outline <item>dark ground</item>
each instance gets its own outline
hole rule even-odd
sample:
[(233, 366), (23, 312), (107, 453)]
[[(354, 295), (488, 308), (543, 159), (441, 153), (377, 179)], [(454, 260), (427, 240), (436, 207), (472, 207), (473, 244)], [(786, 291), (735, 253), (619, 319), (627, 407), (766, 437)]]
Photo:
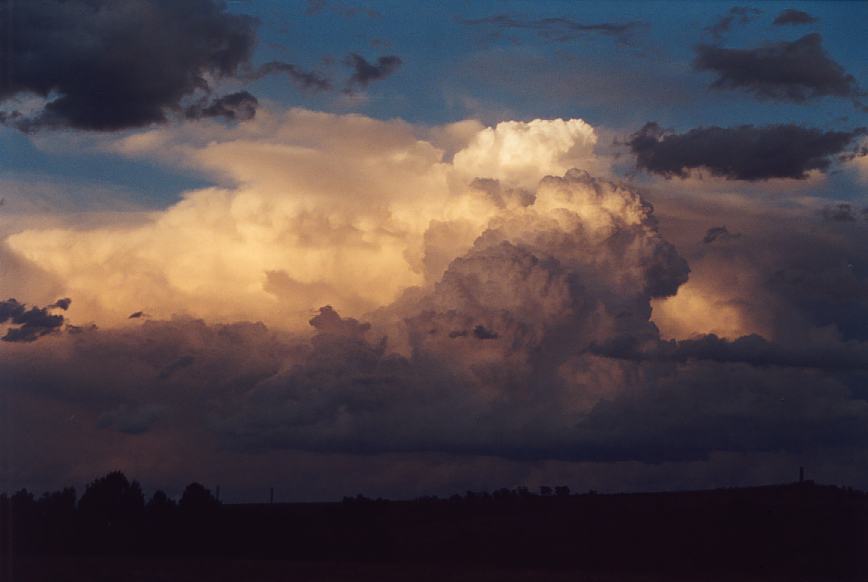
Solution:
[[(11, 569), (18, 575), (0, 574), (0, 580), (22, 582), (118, 582), (276, 582), (280, 581), (307, 582), (508, 582), (745, 582), (791, 582), (804, 579), (798, 576), (764, 577), (745, 575), (667, 575), (584, 572), (579, 569), (511, 568), (466, 565), (462, 566), (448, 566), (433, 564), (356, 563), (299, 562), (282, 560), (221, 559), (217, 558), (184, 559), (91, 557), (76, 558), (23, 559)], [(838, 578), (811, 578), (803, 580), (838, 580)]]
[(13, 582), (188, 581), (367, 580), (470, 581), (571, 580), (593, 582), (868, 580), (868, 494), (810, 483), (765, 487), (672, 493), (606, 495), (532, 494), (524, 489), (411, 501), (348, 499), (341, 503), (220, 505), (202, 486), (190, 486), (179, 504), (157, 496), (146, 505), (139, 489), (121, 476), (109, 476), (92, 484), (79, 501), (71, 490), (36, 499), (22, 495), (0, 498), (0, 580)]

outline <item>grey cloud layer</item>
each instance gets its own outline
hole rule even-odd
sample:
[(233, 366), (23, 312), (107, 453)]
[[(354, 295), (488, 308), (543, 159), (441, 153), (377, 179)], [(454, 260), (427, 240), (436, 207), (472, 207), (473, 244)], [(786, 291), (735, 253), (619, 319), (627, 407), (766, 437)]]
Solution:
[(830, 96), (857, 99), (864, 95), (855, 78), (829, 56), (823, 47), (821, 35), (812, 33), (793, 41), (766, 44), (755, 48), (741, 49), (726, 48), (710, 45), (697, 46), (694, 64), (695, 70), (712, 72), (717, 76), (710, 87), (717, 89), (735, 89), (747, 91), (760, 98), (803, 102), (815, 97)]
[[(229, 13), (224, 0), (35, 0), (0, 5), (0, 29), (11, 32), (0, 48), (0, 101), (16, 107), (11, 99), (32, 94), (48, 99), (41, 109), (29, 115), (13, 109), (0, 112), (0, 121), (30, 132), (49, 127), (68, 127), (87, 130), (110, 131), (164, 122), (171, 118), (197, 119), (215, 116), (242, 122), (253, 117), (259, 101), (248, 90), (213, 97), (214, 82), (226, 78), (247, 82), (280, 73), (301, 89), (316, 91), (330, 91), (333, 83), (318, 71), (309, 71), (290, 63), (275, 60), (254, 68), (251, 62), (257, 39), (255, 18)], [(385, 56), (372, 63), (353, 53), (346, 58), (354, 73), (347, 82), (349, 89), (362, 88), (393, 73), (402, 62), (396, 55)]]
[(804, 11), (793, 9), (787, 9), (779, 13), (774, 20), (773, 24), (778, 26), (795, 25), (802, 25), (811, 24), (817, 22), (817, 18)]
[(733, 180), (766, 180), (774, 178), (805, 179), (811, 170), (827, 171), (838, 156), (857, 155), (848, 151), (847, 147), (865, 132), (861, 129), (846, 131), (827, 131), (802, 127), (794, 124), (762, 126), (747, 125), (729, 128), (712, 126), (692, 129), (682, 134), (666, 132), (654, 122), (647, 124), (629, 138), (627, 144), (635, 155), (638, 168), (667, 177), (686, 177), (692, 169), (705, 168), (713, 175)]
[(567, 42), (576, 40), (585, 36), (597, 34), (614, 38), (619, 42), (629, 44), (636, 32), (645, 25), (635, 22), (613, 23), (584, 23), (568, 17), (554, 17), (539, 19), (528, 19), (502, 14), (482, 18), (461, 20), (464, 24), (474, 26), (488, 26), (500, 30), (529, 30), (536, 31), (541, 38), (557, 42)]
[(34, 0), (21, 3), (5, 3), (0, 9), (0, 28), (11, 33), (1, 49), (0, 101), (27, 91), (45, 97), (57, 94), (36, 117), (28, 121), (29, 127), (48, 126), (67, 126), (84, 129), (111, 130), (164, 121), (168, 111), (180, 109), (181, 100), (197, 90), (208, 89), (207, 76), (220, 77), (231, 76), (250, 59), (255, 43), (255, 21), (250, 17), (228, 14), (222, 2), (215, 0), (189, 0), (182, 2), (171, 0), (125, 0), (116, 2), (104, 0)]

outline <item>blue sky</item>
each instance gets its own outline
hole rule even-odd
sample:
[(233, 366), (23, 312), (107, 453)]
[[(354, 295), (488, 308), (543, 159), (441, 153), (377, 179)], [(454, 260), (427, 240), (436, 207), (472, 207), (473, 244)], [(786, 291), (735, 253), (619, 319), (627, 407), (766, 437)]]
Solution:
[[(247, 85), (256, 96), (281, 104), (342, 113), (357, 112), (380, 119), (400, 118), (414, 123), (439, 124), (475, 117), (489, 124), (508, 119), (576, 117), (625, 137), (650, 120), (680, 132), (697, 126), (787, 123), (842, 130), (865, 125), (867, 116), (842, 98), (825, 97), (804, 103), (762, 101), (742, 92), (708, 90), (711, 75), (691, 70), (695, 44), (712, 41), (707, 28), (736, 6), (752, 6), (762, 11), (749, 24), (735, 24), (721, 39), (722, 46), (749, 48), (768, 42), (791, 40), (817, 30), (829, 55), (864, 85), (868, 74), (863, 38), (868, 15), (868, 2), (765, 2), (754, 5), (722, 2), (531, 2), (508, 0), (493, 2), (327, 2), (317, 10), (317, 3), (256, 0), (229, 2), (228, 10), (260, 19), (254, 65), (280, 59), (326, 73), (339, 85), (349, 72), (342, 59), (353, 51), (371, 60), (385, 54), (397, 54), (404, 62), (397, 73), (369, 87), (362, 98), (349, 99), (338, 93), (320, 94), (302, 91), (280, 76), (270, 76)], [(67, 183), (100, 184), (126, 194), (132, 191), (144, 207), (161, 207), (176, 200), (179, 192), (207, 183), (201, 175), (95, 152), (42, 150), (13, 128), (0, 129), (0, 171), (5, 176), (34, 175)], [(630, 46), (598, 33), (563, 42), (545, 40), (534, 30), (499, 30), (488, 24), (467, 25), (465, 21), (501, 15), (527, 20), (568, 18), (584, 24), (638, 23)], [(809, 26), (772, 26), (773, 17), (786, 8), (805, 10), (819, 20)], [(826, 197), (858, 198), (852, 181), (839, 177), (824, 187)]]

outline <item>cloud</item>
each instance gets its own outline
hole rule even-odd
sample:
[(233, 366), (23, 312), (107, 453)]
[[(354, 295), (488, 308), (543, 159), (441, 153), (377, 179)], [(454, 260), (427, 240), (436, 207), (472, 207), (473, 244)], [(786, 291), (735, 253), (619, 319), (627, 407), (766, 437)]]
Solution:
[(707, 334), (688, 339), (642, 345), (617, 344), (594, 346), (594, 352), (609, 357), (647, 360), (688, 362), (693, 361), (708, 361), (722, 363), (745, 363), (753, 366), (768, 367), (798, 368), (837, 371), (868, 371), (868, 344), (857, 342), (842, 342), (789, 345), (785, 343), (773, 343), (756, 334), (745, 335), (732, 340), (721, 338), (714, 334)]
[(845, 154), (847, 146), (865, 131), (861, 129), (849, 131), (827, 131), (802, 127), (794, 124), (761, 126), (746, 125), (730, 128), (722, 128), (717, 126), (696, 128), (682, 134), (668, 133), (652, 121), (632, 135), (627, 143), (636, 156), (638, 168), (667, 177), (687, 177), (690, 170), (704, 168), (712, 175), (730, 180), (767, 180), (777, 178), (806, 179), (811, 171), (826, 172), (837, 156)]
[[(403, 122), (294, 110), (277, 115), (265, 107), (247, 124), (225, 125), (208, 120), (140, 133), (109, 143), (114, 152), (185, 165), (214, 176), (221, 186), (185, 193), (180, 202), (141, 221), (88, 228), (30, 228), (8, 238), (9, 250), (58, 277), (74, 302), (63, 316), (100, 325), (46, 335), (40, 342), (0, 342), (0, 390), (14, 418), (28, 427), (12, 429), (15, 450), (48, 452), (19, 455), (14, 474), (91, 475), (114, 463), (146, 468), (149, 474), (180, 481), (206, 466), (219, 467), (221, 483), (272, 475), (292, 459), (344, 475), (349, 465), (364, 476), (379, 468), (401, 483), (413, 469), (448, 488), (482, 466), (545, 467), (648, 471), (650, 462), (688, 473), (718, 458), (773, 458), (783, 465), (810, 455), (839, 458), (868, 449), (866, 399), (868, 232), (863, 223), (824, 221), (818, 201), (792, 200), (763, 214), (772, 202), (699, 190), (679, 199), (676, 215), (669, 199), (650, 188), (654, 206), (634, 187), (569, 165), (608, 167), (594, 156), (597, 132), (582, 120), (552, 120), (420, 129)], [(11, 317), (28, 309), (17, 302), (5, 306)], [(145, 306), (151, 318), (127, 319)]]
[(803, 25), (816, 23), (818, 19), (806, 12), (794, 9), (786, 9), (777, 15), (772, 24), (779, 26), (792, 25)]
[[(328, 303), (345, 316), (356, 317), (396, 299), (406, 288), (436, 283), (451, 260), (467, 251), (492, 217), (532, 203), (539, 180), (548, 174), (562, 174), (573, 165), (592, 168), (605, 166), (593, 157), (595, 130), (581, 120), (539, 120), (501, 123), (491, 129), (472, 123), (438, 147), (428, 128), (419, 129), (400, 121), (379, 121), (357, 115), (333, 115), (297, 109), (277, 114), (261, 108), (255, 118), (243, 124), (227, 126), (206, 120), (139, 133), (109, 142), (108, 148), (125, 155), (156, 160), (205, 173), (223, 185), (184, 193), (177, 204), (127, 223), (104, 222), (91, 228), (52, 222), (53, 228), (22, 227), (7, 240), (11, 251), (63, 281), (61, 292), (77, 299), (69, 316), (79, 323), (124, 324), (130, 314), (144, 309), (153, 318), (167, 318), (178, 312), (222, 322), (256, 318), (272, 325), (306, 329), (310, 311)], [(446, 146), (455, 152), (447, 162)], [(444, 130), (433, 132), (442, 141)]]
[(762, 10), (751, 7), (731, 7), (727, 13), (706, 29), (718, 43), (732, 28), (733, 24), (737, 23), (743, 25), (747, 24), (755, 19), (762, 14)]
[(382, 56), (377, 59), (376, 63), (370, 63), (363, 57), (355, 53), (350, 53), (345, 60), (345, 64), (353, 70), (353, 75), (348, 79), (345, 91), (350, 92), (357, 88), (365, 88), (372, 82), (384, 79), (391, 75), (404, 63), (400, 57), (393, 55)]
[(309, 16), (317, 16), (325, 11), (329, 11), (340, 16), (347, 18), (352, 18), (360, 14), (366, 15), (370, 18), (377, 18), (383, 16), (380, 12), (361, 3), (353, 3), (336, 1), (318, 0), (308, 0), (305, 14)]
[(212, 117), (222, 117), (228, 120), (247, 121), (255, 117), (258, 101), (255, 96), (246, 91), (241, 91), (219, 97), (210, 102), (188, 107), (185, 114), (188, 119), (198, 119)]
[(182, 110), (182, 101), (196, 92), (210, 89), (209, 79), (231, 76), (248, 63), (255, 44), (255, 21), (250, 17), (227, 13), (223, 3), (216, 0), (159, 1), (131, 0), (37, 0), (0, 11), (0, 28), (15, 31), (5, 48), (4, 66), (16, 65), (0, 74), (0, 101), (25, 93), (33, 93), (48, 100), (34, 116), (12, 120), (20, 127), (30, 130), (46, 127), (65, 127), (104, 131), (144, 126), (165, 121), (170, 113)]
[[(561, 174), (571, 167), (578, 167), (594, 170), (601, 168), (600, 163), (592, 151), (597, 142), (597, 135), (590, 125), (579, 119), (564, 120), (556, 119), (525, 122), (506, 121), (477, 132), (466, 146), (453, 156), (454, 168), (469, 178), (501, 179), (505, 182), (517, 184), (527, 189), (534, 188), (539, 180), (547, 174)], [(474, 185), (499, 200), (501, 184), (496, 185), (492, 182), (474, 181)]]
[(293, 64), (280, 61), (271, 61), (260, 66), (254, 71), (247, 76), (254, 80), (270, 75), (278, 73), (286, 74), (289, 79), (298, 86), (303, 89), (317, 91), (328, 91), (332, 89), (332, 83), (324, 76), (320, 73), (315, 71), (306, 71)]
[(848, 203), (838, 203), (826, 205), (821, 212), (824, 219), (836, 222), (852, 222), (857, 220), (860, 216), (865, 219), (868, 219), (868, 208), (864, 208), (860, 210), (854, 209), (852, 205)]
[(44, 336), (59, 331), (64, 322), (64, 316), (50, 313), (50, 310), (55, 309), (67, 310), (72, 302), (69, 298), (60, 299), (54, 303), (43, 308), (33, 307), (27, 308), (25, 304), (20, 303), (15, 298), (11, 298), (0, 302), (0, 324), (10, 323), (19, 327), (9, 327), (1, 340), (8, 342), (32, 342)]
[(821, 35), (812, 33), (793, 41), (784, 41), (747, 49), (733, 49), (707, 45), (698, 45), (693, 65), (696, 70), (713, 72), (717, 77), (710, 86), (715, 89), (735, 89), (747, 91), (762, 99), (802, 102), (822, 96), (844, 97), (856, 100), (864, 95), (855, 78), (829, 56), (823, 48)]
[(741, 235), (737, 233), (730, 233), (726, 226), (715, 227), (709, 228), (702, 240), (703, 243), (710, 244), (718, 240), (724, 241), (739, 237)]
[(536, 31), (541, 38), (557, 42), (570, 42), (588, 36), (596, 34), (611, 37), (624, 44), (631, 44), (634, 34), (645, 25), (638, 22), (612, 23), (597, 23), (591, 24), (583, 23), (567, 17), (555, 17), (539, 19), (526, 19), (502, 14), (475, 19), (461, 19), (462, 24), (473, 26), (485, 26), (492, 27), (498, 30), (529, 30)]
[[(665, 197), (655, 197), (654, 202), (663, 222), (675, 220), (679, 223), (678, 247), (691, 266), (690, 280), (672, 297), (654, 301), (653, 320), (665, 338), (688, 339), (698, 334), (714, 334), (732, 340), (744, 335), (756, 334), (793, 350), (802, 346), (836, 345), (840, 342), (863, 342), (868, 340), (868, 331), (863, 318), (868, 317), (868, 296), (866, 292), (868, 257), (863, 246), (868, 244), (868, 229), (857, 213), (854, 220), (830, 220), (822, 215), (826, 200), (787, 198), (787, 206), (782, 207), (780, 200), (695, 193), (697, 214), (685, 211), (691, 201), (680, 195), (675, 207)], [(730, 231), (740, 233), (739, 237), (707, 244), (701, 240), (709, 225), (709, 216), (726, 223)]]

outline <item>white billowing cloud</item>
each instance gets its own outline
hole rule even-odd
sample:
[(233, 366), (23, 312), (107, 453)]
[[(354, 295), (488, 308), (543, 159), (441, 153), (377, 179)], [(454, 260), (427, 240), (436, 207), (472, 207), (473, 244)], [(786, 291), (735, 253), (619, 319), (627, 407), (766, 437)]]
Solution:
[[(334, 115), (294, 109), (281, 113), (262, 110), (254, 120), (230, 128), (214, 123), (201, 123), (134, 134), (103, 146), (122, 155), (151, 158), (211, 174), (221, 185), (184, 193), (181, 201), (137, 225), (111, 224), (97, 228), (34, 228), (15, 233), (6, 240), (10, 249), (66, 283), (65, 293), (76, 298), (71, 318), (109, 324), (123, 321), (129, 313), (143, 310), (158, 318), (181, 312), (215, 321), (256, 320), (305, 328), (311, 310), (329, 302), (346, 315), (358, 315), (393, 301), (405, 288), (434, 283), (452, 259), (466, 251), (491, 220), (516, 206), (504, 202), (510, 191), (526, 197), (539, 179), (550, 173), (562, 174), (568, 165), (591, 159), (595, 131), (582, 120), (541, 120), (501, 123), (495, 128), (483, 128), (475, 121), (421, 131), (402, 121), (380, 121), (357, 115)], [(505, 193), (495, 196), (472, 183), (483, 176)], [(450, 164), (447, 150), (456, 151)]]
[(594, 171), (599, 162), (594, 157), (593, 148), (597, 140), (595, 130), (581, 119), (536, 120), (528, 122), (508, 121), (499, 123), (493, 128), (486, 128), (476, 133), (467, 146), (454, 155), (454, 167), (461, 174), (470, 177), (494, 178), (513, 183), (526, 188), (533, 188), (540, 179), (547, 175), (560, 175), (573, 166)]

